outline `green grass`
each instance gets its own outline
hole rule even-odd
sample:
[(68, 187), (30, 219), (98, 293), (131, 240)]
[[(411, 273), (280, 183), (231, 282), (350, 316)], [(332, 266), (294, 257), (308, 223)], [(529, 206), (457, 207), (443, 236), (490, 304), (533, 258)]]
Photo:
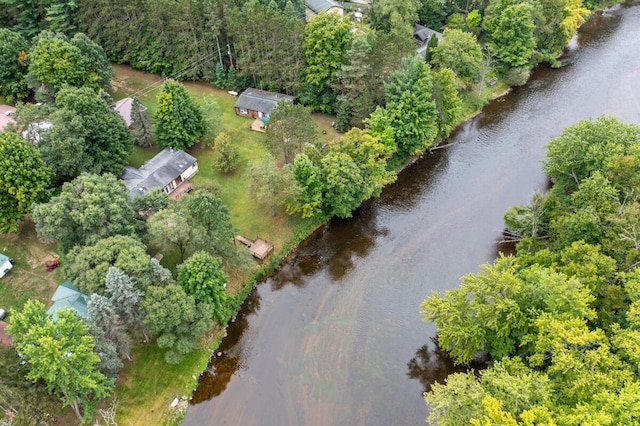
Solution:
[[(203, 83), (187, 82), (186, 89), (202, 104), (204, 96), (213, 96), (219, 104), (224, 131), (228, 133), (239, 154), (238, 167), (231, 173), (223, 174), (212, 167), (214, 153), (212, 149), (199, 143), (188, 151), (198, 160), (199, 173), (190, 181), (195, 188), (207, 188), (216, 193), (230, 210), (232, 222), (242, 236), (253, 239), (258, 235), (274, 242), (274, 253), (283, 254), (283, 248), (290, 247), (293, 240), (311, 228), (308, 222), (279, 211), (275, 217), (271, 216), (268, 206), (257, 202), (249, 191), (249, 183), (246, 172), (250, 162), (262, 158), (267, 151), (265, 134), (248, 130), (253, 119), (236, 116), (233, 106), (237, 98)], [(190, 354), (180, 365), (172, 366), (164, 361), (163, 352), (154, 345), (141, 345), (136, 349), (134, 362), (126, 363), (116, 387), (118, 402), (118, 423), (123, 424), (173, 424), (180, 418), (180, 410), (172, 409), (169, 405), (175, 397), (190, 396), (198, 375), (206, 366), (210, 351), (200, 351)], [(119, 99), (136, 94), (152, 115), (157, 108), (156, 98), (159, 92), (159, 77), (139, 72), (123, 66), (114, 66), (114, 99)], [(340, 137), (330, 125), (333, 118), (315, 113), (313, 118), (318, 128), (318, 135), (324, 143), (331, 143)], [(133, 167), (138, 167), (157, 153), (159, 149), (143, 149), (136, 146), (128, 161)], [(252, 271), (226, 271), (230, 276), (229, 287), (230, 291), (241, 291)], [(163, 265), (174, 269), (180, 258), (177, 253), (166, 253), (162, 260)], [(213, 349), (218, 343), (214, 342), (206, 345)], [(254, 271), (261, 265), (256, 261)], [(216, 336), (221, 330), (212, 330)]]
[[(166, 425), (178, 423), (184, 414), (188, 399), (193, 390), (200, 372), (206, 368), (210, 352), (206, 350), (195, 351), (187, 355), (181, 363), (176, 365), (167, 364), (164, 359), (163, 351), (154, 345), (141, 345), (135, 348), (132, 354), (133, 362), (126, 363), (117, 385), (116, 396), (118, 401), (117, 420), (119, 424), (130, 425)], [(177, 397), (180, 401), (177, 407), (171, 407), (171, 403)]]
[(63, 281), (62, 267), (53, 272), (48, 272), (45, 267), (48, 262), (58, 258), (54, 245), (45, 244), (38, 240), (33, 223), (29, 219), (21, 224), (18, 231), (10, 234), (0, 235), (0, 252), (14, 259), (16, 263), (9, 274), (0, 279), (0, 307), (8, 311), (9, 315), (5, 321), (11, 322), (11, 310), (20, 310), (28, 299), (40, 300), (47, 306), (51, 304), (50, 299), (59, 283)]

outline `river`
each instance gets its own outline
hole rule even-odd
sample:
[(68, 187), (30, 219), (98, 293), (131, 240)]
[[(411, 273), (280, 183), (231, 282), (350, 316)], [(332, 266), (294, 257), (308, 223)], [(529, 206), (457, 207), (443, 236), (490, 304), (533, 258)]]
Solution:
[(607, 114), (640, 125), (640, 3), (635, 1), (594, 16), (565, 50), (562, 69), (537, 68), (528, 84), (489, 104), (478, 116), (462, 125), (451, 137), (452, 146), (422, 158), (400, 174), (398, 181), (384, 190), (381, 198), (369, 201), (356, 211), (352, 220), (334, 220), (305, 243), (275, 276), (260, 284), (250, 296), (204, 375), (184, 418), (184, 425), (423, 425), (428, 411), (421, 394), (430, 384), (453, 371), (449, 362), (434, 346), (435, 326), (420, 321), (419, 304), (430, 292), (456, 288), (462, 275), (479, 270), (479, 265), (494, 260), (500, 247), (504, 212), (509, 206), (527, 203), (534, 191), (544, 191), (548, 184), (540, 165), (546, 143), (578, 120)]

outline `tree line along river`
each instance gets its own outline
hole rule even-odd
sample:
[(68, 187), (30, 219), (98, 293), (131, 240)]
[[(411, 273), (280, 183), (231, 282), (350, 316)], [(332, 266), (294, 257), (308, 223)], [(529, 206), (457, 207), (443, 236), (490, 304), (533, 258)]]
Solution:
[(363, 204), (350, 220), (334, 220), (306, 241), (276, 275), (259, 285), (248, 298), (217, 354), (203, 374), (183, 422), (187, 425), (422, 425), (428, 412), (421, 395), (428, 385), (453, 371), (450, 362), (436, 350), (434, 325), (421, 322), (418, 305), (432, 292), (458, 287), (460, 276), (477, 271), (480, 264), (493, 261), (499, 251), (505, 210), (512, 205), (527, 203), (534, 191), (545, 191), (548, 183), (540, 165), (546, 143), (576, 121), (606, 114), (640, 125), (640, 4), (637, 0), (594, 15), (581, 29), (562, 57), (562, 69), (537, 68), (528, 84), (489, 104), (478, 116), (459, 127), (449, 139), (453, 146), (425, 156), (401, 173), (396, 183), (386, 188), (381, 197)]

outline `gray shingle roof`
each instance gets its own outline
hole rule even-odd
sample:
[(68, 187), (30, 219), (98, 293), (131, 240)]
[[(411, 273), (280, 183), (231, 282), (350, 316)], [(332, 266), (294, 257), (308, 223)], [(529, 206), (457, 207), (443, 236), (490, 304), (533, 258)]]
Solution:
[(292, 96), (253, 88), (249, 88), (242, 92), (233, 107), (249, 110), (259, 111), (268, 116), (276, 105), (280, 100), (293, 101), (294, 97)]
[(128, 166), (124, 168), (121, 174), (121, 178), (129, 190), (131, 197), (145, 194), (155, 188), (163, 188), (183, 173), (188, 168), (196, 162), (196, 158), (183, 151), (169, 148), (165, 148), (154, 157), (138, 169)]
[(305, 3), (306, 7), (307, 7), (317, 14), (323, 11), (328, 10), (333, 7), (337, 7), (342, 9), (343, 7), (342, 5), (332, 0), (306, 0)]

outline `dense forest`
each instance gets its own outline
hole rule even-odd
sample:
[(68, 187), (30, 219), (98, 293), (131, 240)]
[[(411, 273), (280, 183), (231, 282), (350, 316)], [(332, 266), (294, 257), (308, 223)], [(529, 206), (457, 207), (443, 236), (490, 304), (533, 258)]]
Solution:
[(639, 155), (640, 127), (622, 123), (612, 118), (603, 117), (596, 120), (578, 122), (549, 143), (544, 166), (554, 185), (548, 193), (534, 195), (530, 204), (509, 208), (505, 215), (508, 236), (517, 242), (517, 256), (500, 256), (492, 265), (483, 265), (480, 271), (463, 277), (459, 288), (429, 297), (421, 306), (425, 320), (434, 321), (438, 329), (437, 342), (460, 364), (466, 364), (476, 356), (486, 354), (491, 358), (488, 368), (477, 372), (457, 373), (448, 377), (445, 384), (435, 384), (425, 396), (431, 412), (427, 422), (438, 425), (489, 424), (518, 425), (619, 425), (640, 423), (639, 363), (640, 253)]

